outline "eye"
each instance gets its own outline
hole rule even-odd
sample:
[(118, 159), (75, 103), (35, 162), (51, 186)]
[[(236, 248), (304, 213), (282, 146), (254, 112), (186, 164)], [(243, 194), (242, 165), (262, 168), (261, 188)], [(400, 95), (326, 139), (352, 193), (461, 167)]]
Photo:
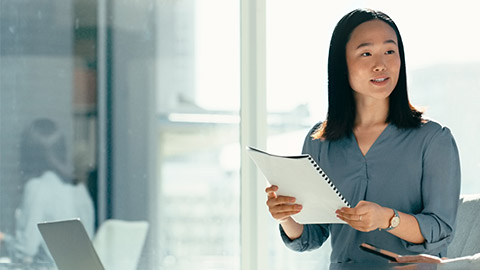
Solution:
[(371, 53), (367, 52), (365, 52), (360, 55), (363, 57), (371, 56)]
[(393, 50), (389, 50), (384, 54), (391, 55), (389, 54), (393, 54), (397, 53)]

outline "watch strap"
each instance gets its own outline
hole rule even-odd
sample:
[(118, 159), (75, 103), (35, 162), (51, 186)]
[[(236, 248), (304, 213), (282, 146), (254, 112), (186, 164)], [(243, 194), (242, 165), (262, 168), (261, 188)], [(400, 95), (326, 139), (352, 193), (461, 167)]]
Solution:
[(398, 220), (399, 216), (399, 215), (396, 209), (392, 209), (394, 212), (394, 216), (390, 219), (390, 223), (389, 227), (384, 230), (387, 231), (388, 231), (393, 229), (397, 227), (398, 226), (398, 222), (394, 227), (394, 224), (392, 224), (392, 220), (395, 218), (397, 218)]

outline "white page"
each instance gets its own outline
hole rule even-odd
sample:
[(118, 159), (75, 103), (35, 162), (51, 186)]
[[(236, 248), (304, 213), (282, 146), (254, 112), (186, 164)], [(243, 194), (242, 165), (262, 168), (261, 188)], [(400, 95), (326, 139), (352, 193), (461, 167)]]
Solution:
[[(348, 202), (344, 199), (342, 195), (336, 192), (336, 188), (332, 187), (328, 181), (322, 175), (314, 166), (315, 162), (309, 155), (291, 156), (278, 156), (267, 153), (248, 146), (247, 150), (251, 158), (264, 175), (269, 185), (275, 185), (279, 187), (277, 195), (291, 196), (296, 198), (296, 203), (301, 204), (303, 207), (300, 213), (292, 216), (297, 223), (306, 224), (320, 224), (347, 223), (336, 217), (335, 211), (343, 207), (349, 207)], [(318, 169), (322, 172), (324, 170)]]

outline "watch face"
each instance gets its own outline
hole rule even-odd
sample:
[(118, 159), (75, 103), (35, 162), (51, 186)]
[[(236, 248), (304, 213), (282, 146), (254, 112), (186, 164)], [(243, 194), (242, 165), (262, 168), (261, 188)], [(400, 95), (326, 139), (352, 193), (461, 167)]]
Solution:
[(400, 218), (397, 216), (396, 216), (392, 218), (391, 223), (391, 227), (394, 228), (398, 226), (400, 222)]

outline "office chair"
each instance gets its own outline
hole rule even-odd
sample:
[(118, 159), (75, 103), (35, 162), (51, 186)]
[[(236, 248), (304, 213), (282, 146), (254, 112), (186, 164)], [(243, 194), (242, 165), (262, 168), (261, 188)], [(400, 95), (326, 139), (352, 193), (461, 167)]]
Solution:
[(129, 221), (110, 219), (102, 223), (93, 240), (93, 244), (98, 254), (106, 269), (125, 270), (133, 270), (137, 269), (137, 265), (141, 255), (148, 229), (149, 224), (145, 221)]
[(457, 215), (457, 220), (456, 231), (453, 240), (447, 250), (447, 255), (449, 258), (453, 258), (473, 255), (480, 252), (480, 194), (474, 194), (472, 195), (461, 195)]

